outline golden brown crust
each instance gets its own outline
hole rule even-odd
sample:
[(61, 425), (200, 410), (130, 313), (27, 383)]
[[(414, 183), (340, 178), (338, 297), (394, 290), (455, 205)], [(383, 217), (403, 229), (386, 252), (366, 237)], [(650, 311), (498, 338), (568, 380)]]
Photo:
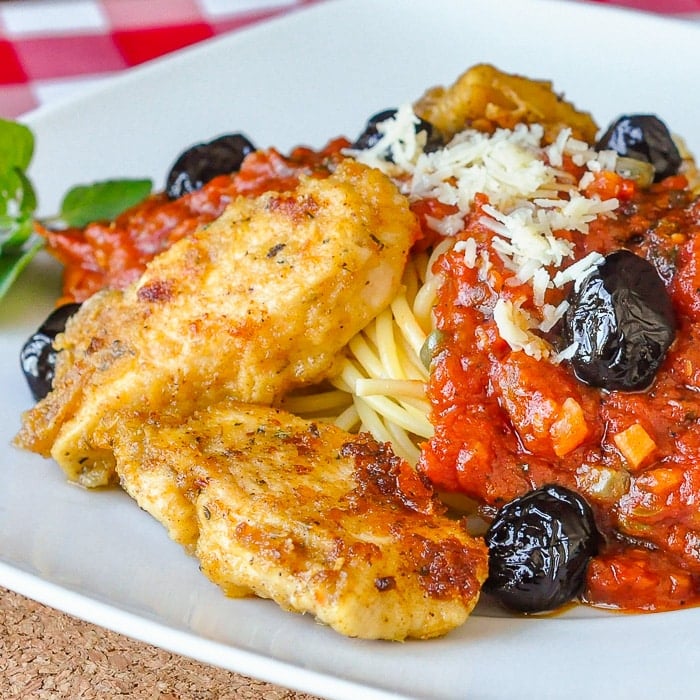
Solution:
[(166, 526), (172, 538), (194, 551), (205, 574), (231, 596), (253, 594), (272, 599), (285, 609), (310, 613), (343, 634), (367, 638), (398, 639), (441, 635), (463, 623), (475, 605), (487, 571), (487, 553), (484, 543), (469, 536), (463, 523), (445, 517), (430, 488), (388, 448), (367, 435), (351, 435), (331, 425), (313, 423), (276, 409), (224, 401), (187, 416), (121, 413), (103, 437), (113, 448), (121, 483), (137, 502)]

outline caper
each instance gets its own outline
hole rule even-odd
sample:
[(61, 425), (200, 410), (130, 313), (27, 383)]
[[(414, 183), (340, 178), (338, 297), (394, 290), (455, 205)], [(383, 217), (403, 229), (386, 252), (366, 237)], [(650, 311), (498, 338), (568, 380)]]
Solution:
[(635, 181), (640, 188), (645, 188), (653, 183), (655, 175), (655, 169), (650, 163), (636, 159), (627, 157), (618, 157), (615, 168), (615, 172), (624, 178)]
[(444, 340), (444, 333), (438, 329), (434, 329), (426, 338), (420, 350), (420, 358), (422, 363), (426, 369), (429, 369), (433, 358), (439, 349)]

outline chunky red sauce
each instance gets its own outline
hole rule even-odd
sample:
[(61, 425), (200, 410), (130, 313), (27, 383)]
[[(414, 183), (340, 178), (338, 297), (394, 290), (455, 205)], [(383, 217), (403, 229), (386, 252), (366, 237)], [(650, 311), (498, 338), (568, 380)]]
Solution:
[[(631, 183), (607, 174), (594, 184), (607, 197), (616, 195), (622, 203), (615, 219), (602, 218), (593, 224), (588, 235), (572, 234), (578, 258), (594, 249), (604, 254), (625, 247), (650, 260), (664, 280), (678, 316), (678, 334), (650, 390), (641, 393), (609, 392), (587, 386), (577, 380), (565, 362), (555, 364), (512, 350), (499, 336), (491, 314), (497, 297), (514, 298), (533, 294), (530, 287), (507, 287), (501, 280), (510, 275), (493, 255), (494, 267), (487, 282), (465, 264), (463, 253), (448, 252), (436, 263), (445, 280), (439, 292), (436, 319), (444, 341), (433, 361), (429, 391), (435, 435), (424, 451), (420, 467), (440, 489), (464, 493), (488, 507), (496, 507), (528, 491), (553, 482), (583, 492), (594, 509), (605, 543), (589, 568), (585, 598), (589, 603), (629, 610), (665, 610), (700, 603), (700, 344), (700, 203), (692, 203), (685, 179), (677, 176), (639, 192)], [(481, 200), (460, 237), (472, 237), (486, 245), (493, 234), (479, 223)], [(631, 426), (643, 428), (641, 446), (636, 434), (623, 432)], [(558, 303), (567, 289), (551, 297), (548, 302)]]

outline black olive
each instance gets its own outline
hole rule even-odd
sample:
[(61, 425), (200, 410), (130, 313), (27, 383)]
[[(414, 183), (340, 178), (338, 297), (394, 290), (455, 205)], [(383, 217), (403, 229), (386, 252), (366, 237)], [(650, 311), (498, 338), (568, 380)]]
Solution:
[(586, 384), (611, 390), (643, 390), (650, 386), (675, 335), (675, 319), (671, 301), (661, 278), (651, 263), (627, 250), (620, 250), (606, 256), (605, 261), (575, 287), (569, 296), (569, 307), (564, 317), (563, 333), (566, 345), (574, 344), (574, 354), (570, 361), (577, 378)]
[(635, 114), (622, 116), (612, 123), (596, 145), (596, 150), (610, 149), (616, 151), (619, 155), (647, 162), (653, 165), (655, 172), (653, 181), (657, 182), (669, 176), (676, 174), (682, 162), (682, 158), (666, 125), (656, 115), (642, 114)]
[(197, 190), (218, 175), (234, 173), (239, 170), (244, 158), (250, 153), (257, 149), (243, 134), (235, 133), (219, 137), (207, 143), (196, 144), (185, 151), (177, 158), (168, 175), (166, 185), (166, 194), (171, 199), (176, 199), (186, 194)]
[(583, 498), (569, 489), (556, 485), (547, 485), (513, 500), (499, 509), (485, 536), (489, 551), (489, 575), (483, 589), (508, 609), (529, 613), (549, 611), (577, 598), (582, 593), (588, 561), (598, 552), (599, 537), (591, 508)]
[(52, 311), (35, 333), (31, 335), (20, 351), (20, 365), (34, 399), (38, 401), (46, 396), (51, 391), (54, 375), (54, 371), (57, 353), (53, 346), (53, 342), (58, 334), (64, 331), (67, 321), (81, 306), (77, 303), (71, 303), (59, 307)]
[[(388, 109), (373, 115), (368, 121), (363, 132), (358, 137), (351, 147), (357, 150), (365, 150), (371, 148), (381, 139), (382, 135), (377, 128), (379, 124), (396, 116), (397, 109)], [(415, 127), (416, 135), (422, 131), (426, 132), (426, 143), (424, 147), (424, 152), (428, 153), (440, 149), (444, 144), (442, 138), (431, 124), (421, 117)], [(388, 159), (391, 160), (391, 154), (388, 154)]]

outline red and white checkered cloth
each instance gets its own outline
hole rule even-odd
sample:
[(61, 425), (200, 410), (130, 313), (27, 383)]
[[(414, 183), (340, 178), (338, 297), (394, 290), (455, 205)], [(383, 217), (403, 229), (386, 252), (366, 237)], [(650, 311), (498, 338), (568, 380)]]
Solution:
[(0, 117), (13, 118), (37, 106), (122, 70), (214, 36), (240, 28), (321, 0), (11, 0), (0, 0)]
[[(322, 0), (0, 0), (0, 117), (13, 118), (37, 106), (116, 72), (197, 42)], [(700, 0), (588, 0), (677, 16), (700, 21)]]

